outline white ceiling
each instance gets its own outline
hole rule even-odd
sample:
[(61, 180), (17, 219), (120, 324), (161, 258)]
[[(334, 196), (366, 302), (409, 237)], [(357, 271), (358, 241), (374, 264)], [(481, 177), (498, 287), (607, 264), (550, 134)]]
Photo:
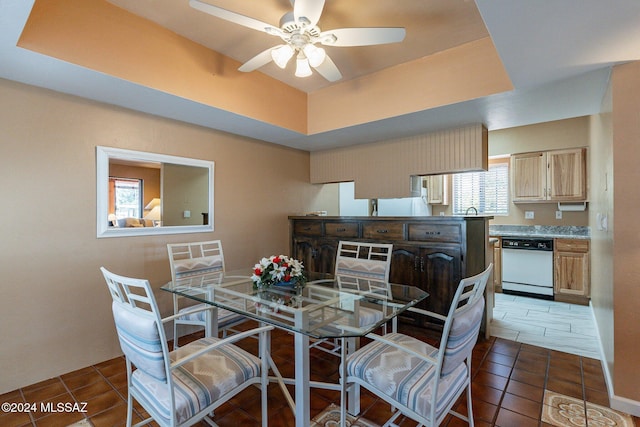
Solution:
[[(388, 66), (418, 58), (489, 34), (515, 87), (513, 91), (329, 132), (309, 136), (147, 88), (88, 69), (15, 47), (34, 0), (0, 0), (0, 77), (258, 139), (310, 151), (399, 137), (480, 122), (492, 130), (598, 113), (607, 87), (611, 65), (640, 59), (640, 0), (476, 0), (475, 4), (467, 0), (327, 0), (320, 24), (322, 29), (365, 26), (405, 26), (408, 36), (402, 44), (378, 47), (334, 48), (329, 53), (346, 78), (353, 78)], [(274, 39), (266, 34), (224, 22), (189, 8), (186, 0), (109, 0), (114, 4), (130, 9), (239, 61), (244, 61), (274, 44)], [(281, 14), (291, 8), (288, 0), (258, 0), (243, 2), (228, 0), (208, 0), (212, 3), (276, 25)], [(317, 76), (308, 80), (291, 78), (292, 70), (281, 70), (270, 65), (259, 71), (306, 91), (312, 91), (328, 84)], [(348, 12), (354, 7), (363, 13)], [(442, 22), (446, 22), (449, 30), (445, 32)], [(485, 26), (478, 25), (480, 16)]]

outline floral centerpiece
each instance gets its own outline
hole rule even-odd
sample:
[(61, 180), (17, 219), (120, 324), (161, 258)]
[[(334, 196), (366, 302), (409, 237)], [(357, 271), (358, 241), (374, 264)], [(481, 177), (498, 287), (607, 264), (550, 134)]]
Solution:
[(255, 289), (267, 289), (272, 286), (285, 285), (300, 289), (306, 284), (306, 278), (303, 271), (303, 263), (297, 260), (284, 255), (278, 255), (267, 258), (262, 258), (254, 267), (252, 278)]

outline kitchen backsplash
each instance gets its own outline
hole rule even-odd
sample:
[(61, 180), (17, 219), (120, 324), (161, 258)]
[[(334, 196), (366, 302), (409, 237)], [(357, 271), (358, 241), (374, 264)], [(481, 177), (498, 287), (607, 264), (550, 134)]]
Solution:
[(490, 236), (507, 236), (530, 237), (534, 237), (583, 238), (590, 238), (590, 227), (584, 226), (551, 226), (535, 225), (531, 226), (525, 225), (489, 225), (489, 232)]

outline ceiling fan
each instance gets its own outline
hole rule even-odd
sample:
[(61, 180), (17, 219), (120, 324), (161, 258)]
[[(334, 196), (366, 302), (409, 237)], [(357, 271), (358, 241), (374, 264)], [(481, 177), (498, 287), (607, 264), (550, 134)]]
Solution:
[(193, 8), (228, 21), (281, 38), (285, 43), (270, 48), (258, 54), (243, 64), (238, 71), (251, 72), (272, 61), (283, 70), (291, 58), (296, 54), (296, 77), (306, 77), (312, 75), (311, 66), (327, 80), (333, 82), (342, 78), (340, 71), (322, 47), (315, 46), (317, 44), (341, 47), (374, 45), (399, 42), (404, 39), (406, 32), (404, 28), (382, 28), (378, 27), (362, 28), (345, 28), (323, 31), (317, 26), (326, 0), (292, 0), (294, 10), (285, 14), (281, 19), (279, 28), (260, 21), (198, 0), (190, 0), (189, 4)]

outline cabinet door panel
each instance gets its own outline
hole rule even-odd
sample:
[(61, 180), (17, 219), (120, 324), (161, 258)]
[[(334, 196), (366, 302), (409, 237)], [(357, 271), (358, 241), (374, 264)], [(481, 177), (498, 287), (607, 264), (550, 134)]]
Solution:
[(528, 153), (513, 155), (511, 159), (512, 191), (512, 198), (514, 202), (541, 201), (546, 198), (546, 158), (543, 152)]
[(316, 271), (314, 263), (315, 248), (315, 244), (316, 244), (314, 239), (298, 238), (294, 238), (293, 245), (293, 257), (298, 260), (302, 262), (305, 270), (312, 271)]
[(430, 310), (443, 315), (447, 315), (456, 289), (461, 279), (461, 255), (460, 248), (428, 247), (422, 249), (421, 267), (424, 275), (423, 279), (430, 296), (426, 299), (429, 311)]
[(547, 153), (549, 167), (549, 175), (548, 194), (550, 200), (586, 200), (586, 191), (585, 160), (584, 149), (571, 149), (569, 150), (555, 150)]
[(334, 274), (335, 270), (335, 261), (337, 253), (337, 247), (338, 243), (336, 240), (322, 239), (317, 242), (314, 262), (315, 268), (317, 272)]
[(589, 295), (588, 285), (589, 279), (589, 262), (587, 253), (565, 252), (557, 252), (555, 258), (555, 291), (559, 294), (581, 296), (585, 297)]
[[(425, 284), (421, 281), (420, 262), (420, 246), (406, 246), (394, 245), (391, 262), (390, 277), (390, 282), (415, 286), (425, 290)], [(402, 317), (403, 321), (422, 324), (423, 322), (422, 316), (406, 312)], [(428, 301), (424, 300), (417, 305), (421, 308), (428, 309), (427, 305)]]

